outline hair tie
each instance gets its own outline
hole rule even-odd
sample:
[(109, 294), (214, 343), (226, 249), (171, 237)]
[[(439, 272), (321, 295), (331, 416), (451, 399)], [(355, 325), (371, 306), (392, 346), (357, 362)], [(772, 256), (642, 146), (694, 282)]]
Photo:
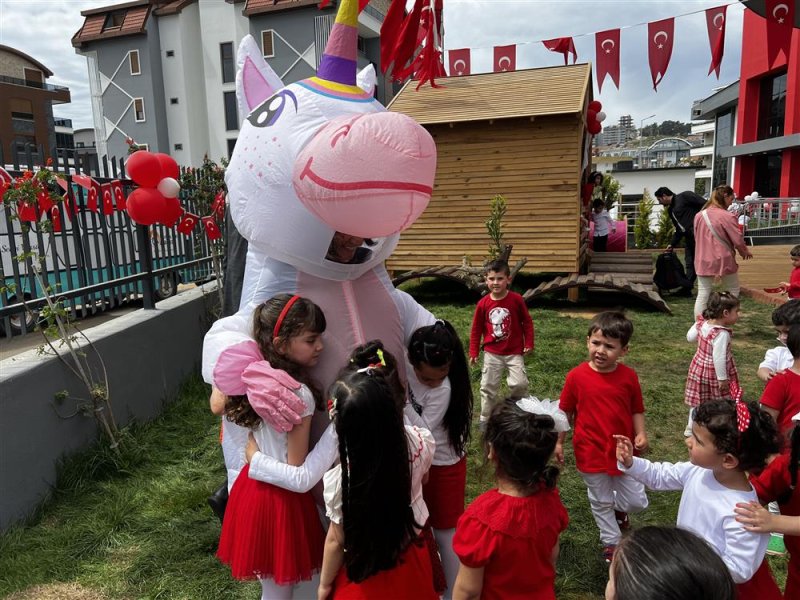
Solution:
[(334, 397), (330, 397), (327, 402), (327, 407), (330, 420), (334, 419), (337, 413), (337, 399)]
[(281, 311), (275, 324), (273, 331), (273, 338), (279, 337), (280, 328), (291, 307), (300, 297), (299, 295), (293, 295), (287, 302)]
[(737, 423), (737, 429), (740, 434), (745, 432), (749, 427), (751, 419), (749, 408), (741, 399), (743, 394), (741, 389), (737, 384), (733, 384), (732, 387), (735, 385), (735, 390), (732, 390), (732, 395), (735, 399), (735, 403)]
[(559, 407), (558, 401), (546, 399), (540, 400), (534, 396), (529, 396), (516, 401), (516, 405), (523, 411), (533, 414), (550, 416), (554, 422), (553, 430), (559, 433), (568, 431), (570, 429), (568, 417)]

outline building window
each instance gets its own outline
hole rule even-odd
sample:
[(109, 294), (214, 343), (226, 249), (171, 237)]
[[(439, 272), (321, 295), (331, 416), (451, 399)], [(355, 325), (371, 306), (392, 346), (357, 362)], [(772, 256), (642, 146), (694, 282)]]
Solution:
[(731, 158), (722, 157), (722, 152), (733, 145), (735, 111), (732, 109), (716, 116), (714, 157), (713, 161), (712, 182), (712, 188), (721, 185), (729, 184)]
[(235, 130), (239, 130), (236, 93), (232, 91), (228, 92), (224, 92), (224, 99), (225, 121), (227, 131)]
[(178, 143), (174, 144), (174, 150), (177, 151), (181, 151), (183, 150), (183, 146), (181, 143)]
[(261, 32), (261, 42), (262, 50), (264, 58), (269, 58), (274, 57), (274, 31), (270, 29), (271, 30), (265, 30)]
[(366, 39), (361, 36), (357, 36), (357, 51), (363, 54), (366, 54)]
[(233, 42), (228, 42), (220, 44), (221, 67), (222, 73), (222, 83), (230, 83), (235, 82), (235, 68), (233, 48)]
[(126, 9), (122, 10), (117, 10), (109, 12), (106, 16), (103, 26), (102, 30), (105, 31), (110, 29), (121, 28), (124, 22), (127, 11)]
[(34, 69), (24, 68), (24, 77), (27, 85), (34, 87), (42, 88), (44, 83), (44, 77), (42, 72), (38, 70)]
[(772, 76), (763, 78), (761, 82), (759, 105), (758, 138), (763, 139), (779, 137), (784, 134), (785, 107), (786, 103), (787, 73), (783, 72)]
[(754, 186), (759, 192), (761, 196), (767, 198), (780, 196), (780, 184), (782, 168), (782, 155), (779, 153), (771, 153), (755, 157), (755, 169)]
[(170, 98), (170, 104), (173, 105), (177, 105), (179, 102), (178, 98)]
[(166, 53), (166, 57), (174, 57), (174, 50), (167, 50)]
[(128, 53), (130, 72), (131, 75), (137, 75), (141, 74), (140, 64), (139, 59), (139, 54), (138, 50), (133, 50)]
[(134, 98), (134, 104), (135, 122), (142, 122), (146, 121), (145, 116), (144, 102), (143, 98)]
[(234, 150), (236, 139), (228, 139), (227, 142), (228, 155), (229, 159), (232, 155)]
[(76, 145), (77, 148), (83, 148), (85, 147), (85, 143), (83, 142), (77, 142)]

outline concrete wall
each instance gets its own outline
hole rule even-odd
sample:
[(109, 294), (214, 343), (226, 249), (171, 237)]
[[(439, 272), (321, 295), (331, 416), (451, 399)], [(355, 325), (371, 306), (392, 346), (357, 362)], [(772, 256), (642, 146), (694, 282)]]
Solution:
[(654, 228), (658, 222), (660, 211), (664, 208), (655, 200), (654, 193), (658, 188), (663, 186), (668, 188), (677, 194), (687, 190), (694, 191), (694, 186), (696, 167), (688, 167), (684, 168), (666, 168), (644, 169), (625, 171), (606, 171), (621, 183), (620, 193), (624, 196), (643, 196), (644, 188), (648, 190), (655, 204), (651, 217), (651, 224)]
[[(35, 349), (0, 362), (0, 491), (0, 531), (29, 515), (49, 492), (57, 477), (57, 465), (62, 458), (89, 445), (97, 436), (95, 421), (84, 415), (62, 420), (56, 413), (68, 414), (74, 411), (74, 402), (55, 403), (54, 395), (64, 389), (76, 397), (86, 398), (86, 392), (75, 377), (56, 358), (39, 356)], [(210, 311), (216, 299), (216, 283), (210, 283), (158, 303), (156, 311), (139, 310), (85, 331), (105, 359), (113, 408), (119, 426), (134, 420), (144, 422), (159, 416), (165, 401), (171, 398), (188, 375), (199, 371), (203, 337), (211, 322)]]

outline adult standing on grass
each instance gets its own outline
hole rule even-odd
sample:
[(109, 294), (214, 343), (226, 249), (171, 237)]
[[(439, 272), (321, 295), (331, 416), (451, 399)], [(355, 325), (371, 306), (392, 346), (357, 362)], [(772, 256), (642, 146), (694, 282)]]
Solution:
[(694, 309), (695, 318), (702, 314), (706, 308), (715, 278), (720, 277), (723, 288), (737, 297), (740, 292), (738, 273), (738, 265), (735, 257), (736, 251), (745, 260), (752, 259), (752, 254), (744, 240), (743, 233), (739, 230), (736, 217), (727, 210), (734, 198), (734, 191), (730, 186), (722, 185), (714, 189), (710, 199), (694, 218), (694, 230), (697, 248), (694, 265), (698, 278), (698, 292)]
[[(678, 245), (682, 239), (685, 240), (685, 265), (687, 277), (693, 286), (696, 276), (694, 264), (695, 256), (695, 242), (694, 221), (695, 217), (703, 207), (706, 199), (692, 191), (685, 191), (676, 195), (668, 187), (660, 187), (655, 192), (655, 196), (659, 203), (666, 208), (675, 228), (675, 232), (670, 243), (666, 249), (669, 253)], [(691, 287), (685, 290), (686, 295), (691, 295)]]

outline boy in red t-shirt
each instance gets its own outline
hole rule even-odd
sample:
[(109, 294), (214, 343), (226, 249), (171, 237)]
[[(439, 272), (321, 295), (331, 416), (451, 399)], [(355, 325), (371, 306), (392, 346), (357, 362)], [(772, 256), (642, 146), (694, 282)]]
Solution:
[[(633, 324), (622, 313), (609, 311), (598, 314), (590, 326), (587, 338), (589, 360), (574, 368), (567, 374), (560, 398), (560, 407), (570, 418), (574, 425), (573, 444), (576, 466), (587, 487), (591, 510), (600, 531), (604, 559), (610, 563), (615, 549), (621, 538), (621, 530), (629, 527), (628, 512), (640, 512), (649, 505), (644, 486), (617, 468), (614, 435), (631, 436), (637, 451), (643, 452), (648, 446), (645, 424), (643, 400), (638, 378), (633, 369), (617, 362), (628, 352), (628, 344), (633, 332)], [(556, 459), (563, 464), (563, 442), (567, 433), (561, 433), (555, 452)]]
[(524, 355), (530, 353), (534, 346), (534, 336), (533, 323), (527, 307), (521, 295), (509, 289), (512, 279), (508, 263), (503, 260), (494, 260), (485, 267), (485, 278), (489, 293), (479, 301), (474, 314), (470, 337), (469, 360), (471, 365), (476, 365), (483, 338), (484, 355), (480, 388), (481, 404), (480, 424), (484, 427), (497, 400), (500, 385), (504, 371), (508, 371), (507, 382), (510, 398), (522, 398), (528, 394), (528, 380), (524, 363)]

